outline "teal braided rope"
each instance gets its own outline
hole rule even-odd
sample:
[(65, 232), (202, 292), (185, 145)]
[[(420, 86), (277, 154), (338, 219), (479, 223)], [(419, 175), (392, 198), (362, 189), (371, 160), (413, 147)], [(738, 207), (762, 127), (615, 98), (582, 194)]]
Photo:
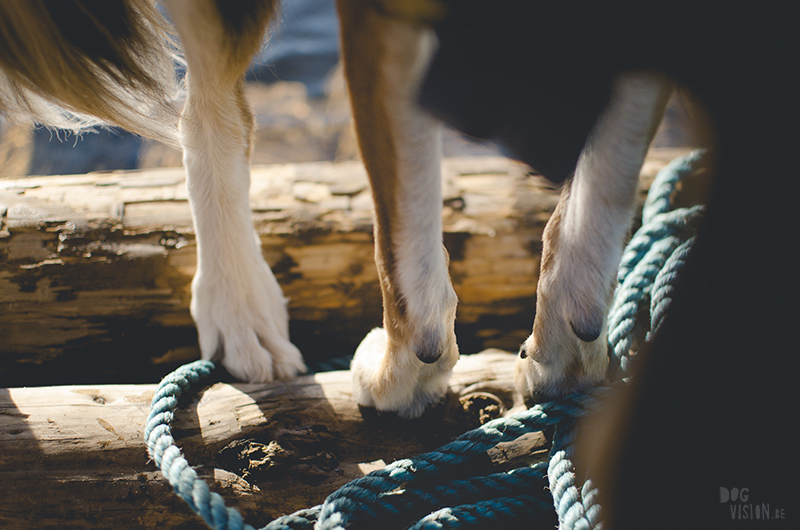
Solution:
[(642, 240), (649, 239), (647, 249), (641, 252), (636, 250), (638, 261), (632, 263), (631, 271), (618, 286), (609, 314), (607, 329), (612, 353), (619, 365), (623, 375), (630, 373), (630, 353), (635, 337), (636, 317), (649, 298), (656, 277), (672, 254), (689, 236), (692, 232), (690, 228), (697, 220), (702, 212), (702, 206), (656, 215), (652, 222), (672, 226), (672, 232), (664, 232), (661, 238), (649, 238), (650, 231), (648, 226), (643, 227), (646, 235), (636, 238), (635, 244), (639, 245)]
[(312, 530), (318, 518), (319, 513), (321, 509), (321, 504), (312, 508), (300, 510), (292, 514), (279, 517), (262, 528), (262, 530)]
[[(561, 529), (593, 530), (602, 528), (596, 489), (590, 480), (578, 481), (571, 459), (574, 436), (573, 421), (593, 406), (598, 395), (608, 389), (598, 388), (586, 394), (575, 394), (558, 401), (543, 403), (507, 418), (499, 418), (464, 434), (435, 451), (398, 461), (344, 486), (329, 496), (323, 504), (279, 518), (266, 525), (263, 530), (322, 530), (343, 529), (351, 523), (375, 519), (381, 521), (408, 521), (412, 530), (476, 527), (492, 528), (505, 521), (523, 520), (551, 526), (548, 517), (555, 520), (553, 508)], [(646, 301), (650, 300), (651, 329), (657, 329), (671, 298), (674, 282), (690, 248), (692, 229), (701, 212), (700, 207), (670, 211), (672, 196), (679, 181), (703, 161), (703, 153), (696, 152), (671, 163), (656, 176), (643, 211), (643, 226), (633, 237), (624, 254), (619, 274), (620, 281), (609, 316), (609, 346), (625, 370), (635, 330), (636, 317)], [(163, 379), (154, 396), (145, 432), (148, 452), (178, 494), (212, 529), (251, 530), (237, 510), (226, 507), (221, 497), (209, 489), (190, 467), (173, 440), (170, 426), (181, 395), (196, 386), (214, 370), (213, 362), (199, 361), (182, 367)], [(541, 500), (545, 474), (543, 465), (520, 468), (507, 472), (431, 485), (424, 478), (439, 475), (500, 443), (513, 440), (524, 434), (541, 430), (550, 426), (557, 426), (546, 474), (552, 495), (552, 504)]]
[(598, 501), (597, 490), (591, 480), (585, 479), (579, 489), (579, 481), (576, 475), (572, 461), (575, 432), (573, 428), (575, 417), (559, 425), (553, 442), (548, 467), (548, 474), (553, 502), (559, 521), (560, 528), (565, 529), (585, 530), (601, 528), (601, 509)]
[(655, 244), (669, 238), (677, 238), (683, 240), (694, 234), (698, 221), (702, 218), (703, 206), (695, 206), (656, 214), (634, 234), (624, 251), (618, 273), (618, 282), (623, 285), (633, 271), (634, 267), (639, 263)]
[[(446, 484), (420, 485), (414, 488), (406, 488), (383, 495), (379, 505), (373, 503), (370, 510), (374, 518), (391, 516), (393, 521), (401, 521), (403, 525), (413, 524), (416, 520), (443, 506), (475, 505), (490, 506), (499, 499), (512, 499), (523, 495), (530, 496), (541, 495), (547, 486), (545, 465), (538, 465), (530, 467), (524, 467), (505, 472), (452, 481)], [(548, 501), (540, 500), (529, 505), (527, 509), (534, 511), (550, 510), (555, 523), (555, 515), (548, 497)]]
[[(673, 211), (672, 200), (679, 184), (689, 175), (702, 169), (706, 163), (708, 156), (706, 150), (700, 149), (675, 159), (660, 170), (652, 182), (642, 210), (642, 226), (627, 245), (619, 267), (618, 279), (621, 284), (635, 265), (649, 249), (653, 242), (668, 236), (683, 228), (693, 229), (699, 212), (697, 208), (690, 208), (691, 213), (679, 210), (672, 214), (676, 217), (656, 217)], [(686, 227), (681, 227), (679, 223), (684, 223)], [(688, 218), (680, 220), (686, 214)]]
[[(514, 497), (502, 497), (473, 504), (464, 504), (454, 507), (443, 508), (425, 517), (408, 530), (430, 530), (451, 529), (471, 527), (497, 528), (501, 525), (517, 521), (525, 517), (542, 517), (537, 519), (530, 519), (547, 525), (547, 518), (554, 519), (551, 504), (542, 504), (537, 497), (530, 495), (522, 495)], [(532, 511), (531, 507), (540, 508)]]
[(676, 158), (660, 170), (650, 187), (642, 211), (642, 225), (649, 224), (656, 215), (665, 213), (673, 209), (673, 195), (678, 186), (685, 178), (701, 169), (706, 163), (708, 155), (707, 150), (700, 149)]
[[(172, 436), (171, 425), (180, 397), (186, 392), (195, 388), (215, 370), (215, 364), (209, 361), (197, 361), (181, 367), (164, 378), (158, 386), (151, 403), (151, 408), (144, 432), (144, 436), (149, 455), (154, 461), (179, 497), (183, 499), (196, 514), (200, 515), (208, 526), (215, 530), (256, 530), (252, 526), (244, 523), (241, 514), (234, 508), (227, 507), (219, 494), (210, 491), (206, 483), (200, 479), (182, 455)], [(311, 509), (298, 511), (293, 514), (277, 518), (265, 527), (264, 530), (311, 530), (319, 513), (321, 505)]]
[(406, 489), (417, 480), (444, 472), (448, 468), (457, 466), (469, 458), (483, 453), (499, 443), (514, 440), (526, 433), (540, 431), (549, 426), (556, 425), (565, 418), (574, 417), (581, 414), (587, 404), (593, 401), (591, 396), (583, 394), (574, 394), (562, 400), (544, 403), (508, 417), (495, 419), (474, 430), (468, 432), (434, 451), (409, 459), (400, 460), (349, 483), (330, 495), (324, 503), (316, 529), (321, 530), (343, 529), (357, 516), (362, 517), (366, 514), (375, 518), (383, 509), (392, 513), (393, 507), (385, 505), (384, 499), (399, 490)]
[[(643, 208), (642, 225), (630, 240), (623, 254), (618, 272), (618, 285), (608, 317), (608, 339), (614, 367), (619, 367), (615, 377), (624, 377), (631, 372), (631, 350), (637, 338), (635, 331), (638, 313), (648, 306), (656, 276), (664, 269), (674, 252), (693, 236), (704, 209), (700, 206), (672, 210), (672, 199), (679, 183), (690, 174), (698, 170), (706, 163), (707, 155), (705, 150), (699, 150), (675, 159), (658, 172), (652, 184)], [(669, 277), (674, 280), (676, 272)], [(688, 252), (688, 246), (683, 251)]]
[[(374, 527), (383, 517), (390, 516), (396, 527), (425, 528), (455, 528), (466, 526), (497, 525), (497, 517), (532, 517), (540, 520), (550, 518), (553, 525), (557, 521), (549, 497), (545, 493), (546, 483), (546, 464), (538, 464), (488, 476), (453, 481), (448, 484), (406, 489), (387, 495), (384, 499), (392, 501), (383, 508), (389, 507), (388, 513), (378, 515), (378, 519), (361, 526)], [(357, 523), (364, 523), (363, 519), (359, 517)]]
[(211, 492), (205, 483), (189, 465), (174, 442), (171, 431), (171, 425), (180, 396), (212, 373), (215, 367), (213, 363), (206, 361), (196, 361), (180, 368), (163, 379), (157, 388), (151, 404), (151, 409), (146, 425), (144, 435), (149, 454), (175, 491), (189, 506), (196, 514), (200, 515), (209, 527), (215, 530), (254, 530), (252, 526), (243, 523), (242, 516), (236, 509), (227, 507), (219, 494)]
[(659, 329), (660, 325), (664, 318), (669, 307), (672, 299), (680, 272), (685, 264), (694, 241), (694, 236), (684, 242), (677, 248), (672, 253), (663, 266), (654, 280), (651, 293), (650, 312), (651, 317), (649, 334), (653, 334)]

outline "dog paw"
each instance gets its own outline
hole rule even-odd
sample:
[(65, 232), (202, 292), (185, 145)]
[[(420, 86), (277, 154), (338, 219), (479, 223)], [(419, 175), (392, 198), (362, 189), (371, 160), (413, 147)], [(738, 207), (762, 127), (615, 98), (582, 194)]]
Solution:
[(541, 362), (536, 352), (528, 354), (527, 342), (522, 346), (520, 358), (517, 362), (515, 380), (517, 388), (524, 396), (532, 398), (537, 403), (557, 398), (573, 392), (579, 392), (600, 384), (605, 380), (608, 367), (608, 359), (606, 347), (598, 341), (576, 345), (569, 353), (567, 362)]
[[(391, 412), (403, 419), (411, 419), (419, 417), (428, 409), (441, 401), (447, 391), (449, 377), (458, 357), (454, 336), (449, 336), (444, 342), (448, 345), (441, 354), (435, 356), (435, 362), (426, 362), (429, 356), (426, 349), (422, 354), (410, 342), (392, 341), (384, 328), (376, 328), (367, 334), (357, 349), (351, 365), (354, 396), (359, 406), (373, 408), (380, 412)], [(426, 348), (432, 335), (428, 334), (422, 343)]]
[(540, 295), (532, 334), (522, 345), (517, 366), (516, 384), (521, 393), (538, 401), (542, 401), (589, 388), (605, 381), (609, 361), (603, 304), (598, 303), (582, 304), (583, 310), (569, 310), (559, 303), (564, 297)]
[(223, 366), (236, 378), (248, 382), (268, 382), (277, 379), (288, 379), (306, 371), (301, 353), (289, 340), (287, 302), (266, 263), (262, 263), (250, 273), (206, 275), (200, 269), (193, 280), (191, 311), (197, 327), (202, 357), (206, 359), (221, 360)]

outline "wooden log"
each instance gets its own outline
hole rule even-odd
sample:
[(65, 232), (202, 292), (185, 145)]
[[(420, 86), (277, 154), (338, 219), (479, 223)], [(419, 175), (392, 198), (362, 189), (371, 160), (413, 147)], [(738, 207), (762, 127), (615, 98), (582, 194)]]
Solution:
[[(0, 386), (149, 382), (198, 355), (196, 334), (188, 309), (196, 250), (182, 169), (169, 169), (0, 180), (0, 321), (4, 333), (0, 346)], [(381, 324), (380, 291), (373, 259), (371, 203), (365, 171), (358, 162), (255, 166), (250, 199), (264, 254), (289, 299), (292, 338), (312, 364), (317, 360), (351, 354), (368, 329)], [(457, 334), (463, 352), (475, 352), (491, 346), (514, 351), (531, 331), (542, 231), (559, 193), (539, 177), (530, 177), (525, 167), (502, 157), (447, 158), (443, 163), (445, 243), (451, 255), (451, 272), (459, 299)], [(671, 149), (651, 151), (643, 172), (643, 189), (655, 172), (679, 152)]]
[[(433, 449), (478, 424), (480, 414), (492, 417), (521, 405), (521, 397), (513, 391), (513, 368), (516, 356), (495, 350), (461, 358), (454, 372), (448, 405), (433, 419), (401, 424), (366, 422), (352, 400), (349, 371), (328, 372), (267, 385), (215, 384), (185, 403), (177, 415), (173, 432), (187, 459), (230, 506), (237, 506), (250, 524), (262, 525), (279, 515), (318, 504), (337, 487), (386, 463)], [(106, 385), (0, 389), (0, 528), (204, 528), (202, 522), (177, 497), (147, 457), (143, 441), (143, 429), (155, 385)], [(528, 435), (514, 444), (504, 444), (470, 465), (469, 472), (475, 474), (493, 461), (496, 466), (512, 465), (545, 447), (547, 441), (540, 435)]]

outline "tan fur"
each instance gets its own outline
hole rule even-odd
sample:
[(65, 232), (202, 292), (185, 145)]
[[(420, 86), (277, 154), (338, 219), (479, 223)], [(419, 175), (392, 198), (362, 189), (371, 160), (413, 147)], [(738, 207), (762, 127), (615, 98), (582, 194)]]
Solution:
[[(183, 30), (182, 38), (191, 39), (198, 34), (204, 42), (194, 45), (215, 52), (198, 57), (192, 56), (187, 58), (190, 71), (195, 83), (203, 84), (203, 94), (214, 95), (225, 97), (231, 93), (234, 97), (245, 128), (244, 132), (247, 142), (246, 156), (249, 160), (251, 154), (254, 119), (244, 92), (244, 73), (248, 67), (251, 59), (260, 46), (265, 29), (275, 10), (274, 0), (264, 0), (250, 3), (251, 10), (245, 24), (238, 28), (232, 28), (223, 23), (218, 12), (219, 4), (217, 0), (174, 0), (166, 2), (172, 10), (180, 10), (184, 15), (177, 19)], [(188, 26), (203, 28), (199, 31), (189, 31)]]
[[(430, 51), (431, 36), (427, 30), (386, 15), (377, 3), (355, 0), (339, 0), (342, 41), (342, 53), (361, 154), (370, 178), (376, 214), (376, 260), (383, 297), (385, 336), (374, 331), (357, 350), (353, 366), (356, 399), (362, 404), (396, 412), (405, 417), (418, 416), (429, 404), (439, 400), (446, 389), (446, 380), (458, 356), (453, 326), (456, 298), (448, 277), (446, 252), (441, 242), (441, 199), (435, 205), (431, 202), (440, 188), (440, 165), (436, 122), (415, 105), (416, 90)], [(428, 355), (432, 355), (426, 363), (419, 362)]]
[[(549, 297), (540, 295), (546, 291), (542, 286), (547, 280), (556, 274), (556, 264), (565, 207), (569, 199), (571, 182), (567, 181), (556, 208), (548, 221), (543, 234), (543, 247), (539, 275), (540, 281), (537, 290), (538, 294), (536, 309), (537, 317), (534, 321), (532, 333), (521, 348), (523, 357), (518, 363), (515, 381), (524, 395), (534, 394), (539, 396), (557, 393), (564, 389), (579, 389), (588, 383), (596, 382), (603, 379), (607, 370), (606, 339), (605, 333), (592, 342), (584, 342), (576, 337), (564, 315), (557, 314), (558, 308), (553, 308)], [(537, 366), (548, 366), (558, 362), (562, 359), (572, 358), (571, 362), (564, 363), (557, 380), (549, 382), (547, 386), (533, 386), (525, 380), (526, 372), (531, 371), (531, 361), (535, 361)], [(610, 303), (611, 290), (609, 290), (607, 303)]]
[(605, 378), (608, 362), (605, 320), (616, 283), (616, 272), (633, 215), (639, 173), (649, 144), (659, 123), (672, 85), (659, 75), (640, 72), (619, 75), (615, 81), (609, 105), (601, 116), (579, 158), (575, 175), (565, 188), (543, 235), (543, 254), (537, 289), (537, 306), (532, 335), (523, 343), (518, 369), (522, 374), (517, 379), (521, 391), (540, 399), (549, 398), (597, 384)]
[[(127, 33), (116, 34), (79, 2), (65, 2), (60, 6), (77, 6), (70, 13), (76, 20), (56, 20), (43, 0), (11, 0), (0, 2), (0, 65), (4, 75), (0, 77), (0, 109), (9, 119), (26, 120), (32, 117), (43, 123), (68, 128), (77, 128), (97, 122), (91, 117), (173, 144), (175, 140), (174, 132), (178, 114), (172, 103), (176, 92), (168, 40), (162, 18), (150, 0), (117, 0), (123, 14), (120, 20), (111, 21), (125, 26)], [(85, 34), (69, 39), (58, 25), (66, 22), (76, 26)], [(83, 49), (74, 43), (77, 37), (86, 39), (93, 45), (91, 49)], [(52, 104), (60, 106), (73, 114), (53, 112)]]
[(342, 35), (342, 53), (359, 146), (363, 161), (369, 174), (376, 215), (376, 264), (378, 269), (383, 297), (385, 314), (384, 325), (394, 338), (402, 340), (405, 327), (405, 308), (402, 296), (397, 287), (395, 271), (396, 265), (390, 227), (397, 225), (398, 213), (394, 200), (399, 186), (399, 177), (397, 173), (398, 156), (391, 138), (388, 111), (386, 107), (387, 95), (393, 88), (386, 85), (387, 79), (379, 72), (386, 59), (386, 52), (382, 38), (390, 21), (365, 2), (357, 0), (340, 0), (338, 4)]
[[(181, 37), (183, 48), (205, 49), (209, 52), (187, 58), (188, 68), (198, 74), (202, 71), (202, 78), (195, 81), (206, 84), (204, 90), (211, 93), (216, 90), (227, 91), (241, 80), (253, 56), (260, 46), (267, 25), (275, 10), (274, 0), (261, 0), (257, 2), (248, 2), (248, 16), (238, 28), (230, 27), (221, 19), (218, 5), (225, 0), (170, 0), (166, 2), (171, 12), (181, 12), (181, 17), (175, 17), (174, 21)], [(197, 42), (185, 42), (190, 39)]]
[(393, 281), (395, 265), (394, 255), (387, 228), (397, 216), (395, 204), (391, 199), (398, 186), (397, 157), (393, 142), (369, 133), (373, 131), (390, 131), (389, 120), (385, 103), (385, 78), (378, 72), (386, 54), (381, 37), (387, 22), (376, 10), (366, 8), (366, 3), (355, 0), (340, 0), (338, 6), (342, 34), (341, 49), (360, 152), (370, 177), (376, 216), (376, 263), (381, 281), (381, 286), (386, 314), (384, 325), (398, 334), (402, 332), (404, 310), (400, 296)]

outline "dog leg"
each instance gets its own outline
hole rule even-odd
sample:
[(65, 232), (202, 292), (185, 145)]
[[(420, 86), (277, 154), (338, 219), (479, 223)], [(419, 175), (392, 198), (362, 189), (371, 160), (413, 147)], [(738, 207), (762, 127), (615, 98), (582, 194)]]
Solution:
[(254, 382), (262, 382), (291, 377), (305, 370), (300, 351), (289, 341), (286, 302), (274, 277), (262, 256), (259, 242), (253, 227), (249, 202), (250, 171), (249, 162), (253, 121), (243, 91), (243, 75), (253, 53), (257, 50), (272, 11), (271, 1), (248, 4), (248, 10), (241, 12), (211, 0), (170, 0), (167, 4), (181, 40), (187, 63), (187, 98), (180, 124), (189, 195), (195, 226), (198, 251), (197, 271), (192, 284), (191, 313), (197, 325), (202, 356), (206, 359), (222, 357), (222, 364), (237, 378)]
[(638, 178), (648, 147), (662, 115), (671, 86), (658, 76), (643, 74), (622, 75), (615, 81), (610, 102), (593, 130), (579, 159), (573, 180), (568, 184), (546, 228), (537, 294), (537, 306), (532, 335), (523, 344), (517, 374), (517, 385), (523, 393), (539, 399), (549, 398), (596, 384), (605, 378), (608, 363), (606, 330), (606, 316), (616, 282), (616, 272), (633, 216)]
[(448, 258), (442, 243), (440, 159), (441, 155), (440, 124), (415, 104), (416, 90), (435, 47), (435, 37), (431, 31), (382, 16), (362, 2), (340, 0), (339, 7), (342, 30), (342, 51), (361, 153), (370, 178), (376, 213), (376, 258), (384, 304), (384, 329), (371, 332), (358, 348), (352, 364), (355, 397), (360, 405), (393, 412), (404, 418), (418, 417), (430, 405), (439, 401), (446, 392), (449, 375), (458, 357), (454, 331), (456, 299), (448, 274)]

